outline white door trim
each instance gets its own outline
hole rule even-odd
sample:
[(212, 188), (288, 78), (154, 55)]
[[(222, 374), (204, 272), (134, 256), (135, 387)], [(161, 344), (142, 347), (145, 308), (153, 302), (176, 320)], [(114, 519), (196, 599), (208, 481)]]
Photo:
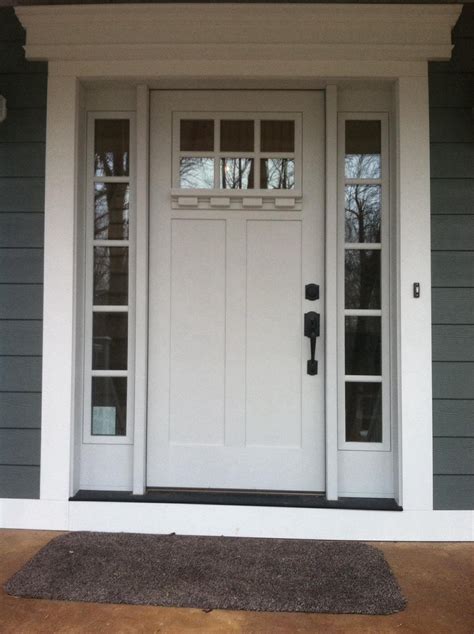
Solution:
[[(49, 28), (58, 21), (51, 20), (51, 13), (69, 16), (69, 36), (75, 33), (76, 7), (26, 7), (16, 10), (28, 30), (27, 54), (49, 60), (47, 148), (46, 158), (44, 335), (41, 470), (41, 500), (66, 500), (74, 488), (72, 472), (74, 461), (72, 457), (75, 385), (77, 381), (75, 363), (76, 299), (74, 293), (76, 282), (76, 251), (80, 203), (76, 200), (76, 176), (78, 172), (78, 122), (81, 116), (79, 81), (132, 78), (155, 86), (164, 80), (184, 81), (189, 75), (197, 79), (223, 77), (235, 82), (244, 76), (250, 81), (284, 77), (321, 86), (326, 85), (325, 77), (389, 78), (397, 83), (397, 95), (395, 113), (398, 172), (397, 193), (398, 267), (399, 395), (400, 499), (405, 509), (432, 509), (432, 444), (431, 403), (430, 245), (427, 60), (436, 47), (436, 58), (449, 57), (451, 47), (449, 33), (462, 8), (458, 7), (414, 8), (419, 29), (426, 30), (427, 11), (436, 13), (444, 25), (441, 33), (436, 31), (437, 42), (412, 50), (405, 61), (394, 55), (378, 62), (373, 49), (369, 57), (346, 55), (346, 59), (295, 58), (287, 61), (267, 59), (253, 60), (243, 68), (237, 59), (216, 62), (208, 59), (182, 59), (176, 54), (167, 59), (104, 59), (100, 46), (90, 43), (86, 57), (70, 62), (47, 46), (53, 41)], [(421, 282), (422, 296), (416, 300), (411, 296), (413, 280)], [(388, 18), (386, 26), (390, 34), (391, 22)], [(35, 32), (37, 19), (41, 28)]]
[(132, 490), (134, 495), (140, 495), (145, 492), (146, 484), (146, 432), (147, 410), (148, 366), (148, 238), (149, 211), (148, 207), (149, 193), (149, 88), (144, 84), (137, 86), (136, 143), (135, 155), (136, 159), (136, 220), (134, 224), (136, 228), (135, 245), (136, 261), (135, 268), (136, 272), (135, 289), (135, 320), (136, 324), (135, 339), (135, 402)]
[[(398, 223), (399, 239), (398, 278), (402, 290), (398, 320), (399, 326), (400, 409), (399, 430), (401, 484), (404, 489), (399, 498), (405, 509), (432, 508), (431, 365), (430, 314), (430, 239), (427, 76), (423, 78), (400, 78), (398, 82), (398, 105), (395, 118), (398, 131)], [(75, 193), (77, 121), (81, 112), (78, 106), (78, 80), (74, 77), (50, 77), (49, 82), (47, 157), (43, 385), (41, 497), (45, 499), (65, 499), (73, 490), (71, 471), (73, 461), (70, 455), (72, 440), (74, 365), (74, 327), (75, 299), (71, 290), (75, 285), (76, 203)], [(421, 281), (422, 297), (416, 300), (411, 297), (412, 281)], [(146, 179), (138, 173), (140, 188), (146, 190)], [(137, 474), (136, 491), (142, 491), (141, 481)], [(66, 311), (66, 297), (70, 297), (69, 317)], [(144, 202), (147, 193), (136, 193)]]
[(326, 370), (325, 397), (326, 457), (326, 496), (328, 500), (338, 500), (338, 336), (338, 282), (337, 267), (333, 264), (337, 262), (338, 244), (338, 150), (337, 85), (327, 85), (326, 90), (326, 205), (325, 221), (326, 225), (325, 236), (325, 279), (324, 283), (326, 312), (325, 323), (325, 366)]

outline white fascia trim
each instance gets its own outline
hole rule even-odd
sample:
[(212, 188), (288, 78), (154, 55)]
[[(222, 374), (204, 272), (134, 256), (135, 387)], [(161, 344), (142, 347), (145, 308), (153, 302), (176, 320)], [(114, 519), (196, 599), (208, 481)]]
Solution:
[(471, 541), (473, 537), (473, 511), (367, 511), (322, 509), (170, 504), (91, 502), (55, 502), (35, 500), (2, 499), (0, 503), (0, 527), (24, 529), (105, 531), (116, 532), (134, 532), (158, 534), (176, 533), (194, 535), (215, 535), (301, 539), (388, 541)]
[(207, 4), (171, 4), (53, 6), (19, 7), (15, 10), (27, 33), (26, 53), (29, 59), (66, 60), (118, 60), (199, 58), (209, 60), (236, 59), (267, 59), (276, 63), (282, 60), (310, 58), (329, 59), (359, 59), (410, 60), (449, 59), (451, 47), (451, 31), (461, 11), (461, 6), (405, 5), (401, 8), (393, 5), (272, 4), (253, 4), (250, 12), (247, 5), (232, 3), (223, 5)]
[(120, 80), (135, 78), (137, 83), (143, 83), (145, 77), (149, 89), (160, 88), (160, 80), (182, 80), (189, 81), (190, 78), (219, 80), (237, 82), (257, 80), (262, 81), (272, 80), (276, 82), (298, 80), (312, 83), (311, 88), (323, 89), (328, 84), (339, 78), (348, 79), (354, 78), (395, 79), (401, 76), (417, 77), (426, 75), (426, 61), (394, 61), (384, 59), (377, 55), (373, 60), (359, 60), (352, 58), (345, 60), (324, 60), (316, 57), (310, 60), (268, 60), (257, 57), (244, 63), (241, 59), (228, 60), (190, 59), (182, 59), (177, 49), (175, 59), (137, 60), (126, 60), (118, 61), (106, 60), (50, 61), (48, 67), (48, 76), (67, 77), (74, 76), (81, 80)]

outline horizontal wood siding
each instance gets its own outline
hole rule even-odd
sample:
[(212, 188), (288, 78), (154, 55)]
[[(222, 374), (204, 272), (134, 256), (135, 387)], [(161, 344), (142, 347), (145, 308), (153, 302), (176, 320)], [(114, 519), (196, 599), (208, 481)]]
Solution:
[(26, 428), (39, 429), (41, 425), (41, 392), (28, 392), (30, 393), (20, 392), (14, 393), (2, 392), (0, 395), (0, 428)]
[(434, 475), (434, 506), (437, 509), (452, 510), (471, 510), (474, 506), (474, 475)]
[(11, 8), (0, 8), (0, 93), (7, 98), (7, 120), (0, 124), (0, 497), (39, 498), (41, 414), (41, 385), (44, 197), (46, 118), (47, 64), (25, 61), (23, 48), (24, 32)]
[(465, 399), (448, 400), (436, 399), (433, 404), (433, 416), (434, 434), (436, 438), (447, 437), (474, 437), (474, 400), (470, 399)]
[(474, 48), (474, 7), (465, 6), (453, 33), (455, 46), (450, 63), (431, 63), (429, 69), (430, 107), (431, 174), (432, 247), (433, 399), (434, 468), (434, 509), (474, 509), (474, 124), (472, 107), (474, 103), (474, 69), (472, 52)]
[(0, 497), (21, 498), (39, 498), (40, 470), (39, 465), (0, 465)]
[(12, 284), (4, 283), (0, 285), (0, 319), (32, 319), (41, 320), (43, 309), (43, 289), (42, 284)]
[(432, 249), (438, 251), (469, 251), (474, 243), (474, 214), (460, 214), (455, 216), (446, 214), (433, 215), (431, 227), (432, 241)]
[(474, 198), (474, 181), (471, 179), (451, 178), (431, 179), (431, 211), (432, 215), (441, 214), (472, 214), (472, 201)]

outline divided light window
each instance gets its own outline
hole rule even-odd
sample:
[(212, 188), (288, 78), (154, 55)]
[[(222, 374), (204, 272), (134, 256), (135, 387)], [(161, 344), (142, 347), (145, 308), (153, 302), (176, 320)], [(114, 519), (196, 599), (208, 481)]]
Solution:
[(131, 392), (130, 370), (131, 364), (131, 323), (132, 313), (130, 309), (131, 281), (130, 233), (133, 210), (131, 191), (131, 118), (124, 113), (108, 114), (90, 114), (88, 139), (87, 218), (86, 226), (87, 236), (86, 308), (85, 325), (85, 416), (84, 441), (93, 443), (110, 442), (131, 442), (131, 433), (129, 419)]
[(270, 118), (249, 115), (244, 119), (242, 114), (223, 113), (219, 116), (209, 112), (202, 119), (192, 115), (177, 115), (174, 131), (175, 154), (179, 163), (175, 168), (175, 183), (180, 189), (197, 190), (294, 190), (298, 183), (297, 165), (299, 130), (300, 122), (297, 116), (289, 114), (283, 115), (272, 114)]
[(341, 400), (344, 404), (339, 436), (341, 449), (390, 449), (389, 404), (389, 320), (388, 187), (387, 122), (386, 115), (350, 114), (342, 116), (340, 132), (343, 142), (341, 157), (341, 221), (340, 238), (343, 254), (343, 330), (344, 334), (342, 380), (343, 392)]

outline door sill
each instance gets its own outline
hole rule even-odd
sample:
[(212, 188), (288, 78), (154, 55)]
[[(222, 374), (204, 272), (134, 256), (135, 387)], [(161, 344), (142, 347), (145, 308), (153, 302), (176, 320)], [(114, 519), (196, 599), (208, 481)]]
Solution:
[(128, 491), (114, 491), (80, 490), (69, 500), (76, 502), (84, 501), (91, 502), (129, 502), (152, 503), (201, 504), (252, 506), (289, 507), (332, 509), (361, 510), (398, 511), (404, 510), (391, 498), (363, 498), (345, 497), (335, 501), (328, 501), (323, 492), (255, 491), (227, 489), (149, 488), (144, 495), (134, 495)]

